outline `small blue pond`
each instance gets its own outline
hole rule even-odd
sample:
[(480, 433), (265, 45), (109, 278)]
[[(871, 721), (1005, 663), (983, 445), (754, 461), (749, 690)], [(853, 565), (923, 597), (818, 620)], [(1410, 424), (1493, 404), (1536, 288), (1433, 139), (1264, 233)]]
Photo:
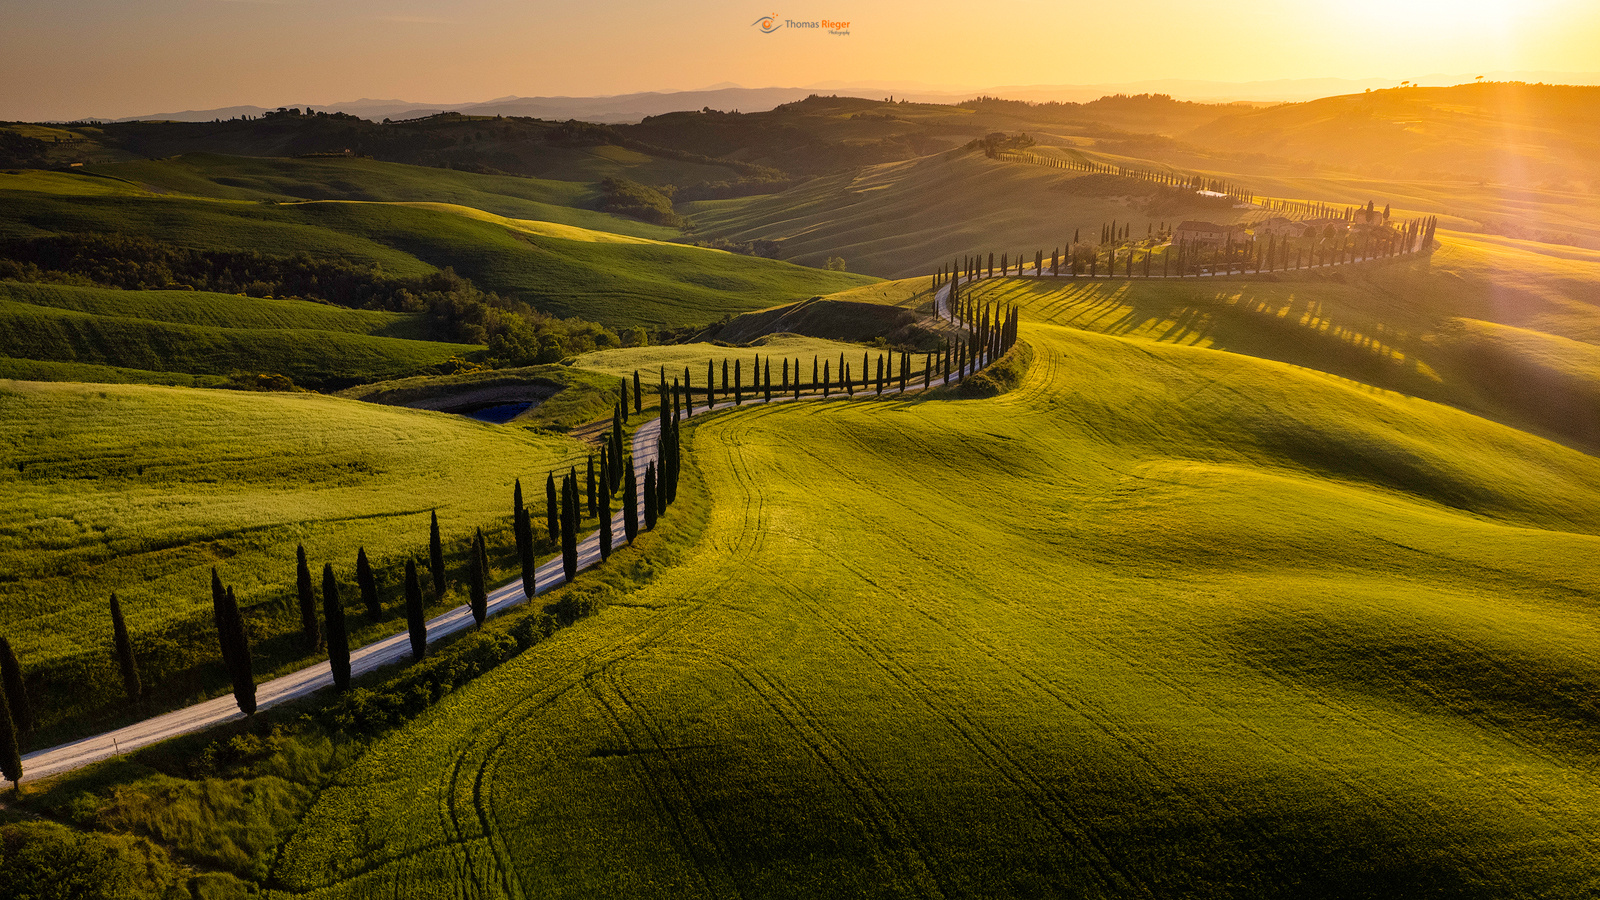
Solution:
[(534, 402), (514, 402), (493, 405), (470, 411), (462, 412), (465, 416), (490, 423), (499, 424), (506, 423), (534, 406)]

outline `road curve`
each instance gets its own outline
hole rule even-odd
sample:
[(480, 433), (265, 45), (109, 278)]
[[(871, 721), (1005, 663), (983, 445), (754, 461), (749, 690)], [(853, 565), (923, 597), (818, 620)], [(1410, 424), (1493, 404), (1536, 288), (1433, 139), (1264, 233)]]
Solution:
[[(243, 718), (231, 693), (86, 738), (29, 753), (23, 757), (24, 783), (46, 778), (155, 744), (167, 739)], [(333, 685), (330, 663), (323, 661), (257, 685), (257, 709), (264, 710)], [(351, 675), (358, 676), (411, 657), (409, 634), (404, 631), (351, 651)], [(652, 416), (637, 429), (632, 440), (633, 464), (642, 488), (646, 466), (659, 455), (660, 417)], [(469, 606), (462, 604), (426, 622), (429, 643), (471, 628), (474, 622)], [(491, 617), (526, 601), (520, 577), (490, 592), (487, 613)], [(559, 555), (536, 568), (536, 596), (567, 582)], [(581, 539), (578, 549), (578, 564), (580, 572), (600, 562), (598, 529)], [(935, 291), (935, 314), (948, 319), (949, 284)], [(622, 511), (613, 514), (612, 531), (618, 547), (625, 541)], [(758, 390), (743, 405), (758, 405), (764, 403)], [(792, 394), (774, 396), (772, 403), (796, 401)], [(736, 405), (729, 399), (710, 408), (723, 411)], [(884, 394), (899, 393), (897, 386), (886, 383)], [(821, 396), (805, 395), (800, 400), (824, 400)], [(848, 396), (833, 394), (828, 400), (846, 400)], [(876, 399), (876, 393), (868, 393), (862, 399)], [(940, 378), (934, 384), (943, 385), (949, 378)]]

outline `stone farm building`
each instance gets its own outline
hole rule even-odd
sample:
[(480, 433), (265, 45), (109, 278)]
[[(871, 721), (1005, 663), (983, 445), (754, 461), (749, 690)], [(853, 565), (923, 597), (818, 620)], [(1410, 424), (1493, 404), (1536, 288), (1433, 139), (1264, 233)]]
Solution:
[(1238, 225), (1220, 225), (1208, 222), (1189, 220), (1178, 225), (1174, 232), (1173, 239), (1175, 243), (1194, 247), (1205, 246), (1220, 247), (1230, 243), (1235, 245), (1249, 243), (1252, 239), (1249, 233)]

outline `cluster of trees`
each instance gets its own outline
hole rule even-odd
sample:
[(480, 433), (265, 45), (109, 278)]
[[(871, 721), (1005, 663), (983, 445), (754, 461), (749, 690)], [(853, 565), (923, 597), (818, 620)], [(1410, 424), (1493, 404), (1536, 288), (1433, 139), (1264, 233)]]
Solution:
[(688, 221), (674, 211), (671, 193), (674, 189), (669, 186), (658, 189), (623, 178), (607, 177), (600, 181), (601, 198), (599, 206), (601, 210), (631, 217), (655, 224), (673, 227), (683, 227)]
[(575, 318), (561, 319), (542, 314), (527, 304), (481, 290), (451, 269), (418, 277), (394, 277), (373, 266), (341, 259), (313, 257), (305, 254), (273, 255), (254, 250), (204, 250), (118, 234), (51, 235), (0, 243), (0, 279), (81, 284), (132, 290), (184, 288), (257, 297), (287, 297), (316, 300), (347, 307), (422, 314), (434, 340), (488, 344), (491, 362), (506, 365), (556, 363), (568, 356), (624, 344), (615, 332), (597, 323)]

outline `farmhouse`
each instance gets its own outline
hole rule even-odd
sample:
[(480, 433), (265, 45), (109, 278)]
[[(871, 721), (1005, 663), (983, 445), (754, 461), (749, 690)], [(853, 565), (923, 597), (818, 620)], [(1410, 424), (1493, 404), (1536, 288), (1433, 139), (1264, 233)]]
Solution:
[(1238, 226), (1230, 225), (1219, 225), (1213, 223), (1189, 220), (1178, 225), (1174, 232), (1173, 239), (1175, 243), (1192, 246), (1222, 246), (1229, 243), (1236, 244), (1249, 243), (1252, 239), (1248, 232)]

